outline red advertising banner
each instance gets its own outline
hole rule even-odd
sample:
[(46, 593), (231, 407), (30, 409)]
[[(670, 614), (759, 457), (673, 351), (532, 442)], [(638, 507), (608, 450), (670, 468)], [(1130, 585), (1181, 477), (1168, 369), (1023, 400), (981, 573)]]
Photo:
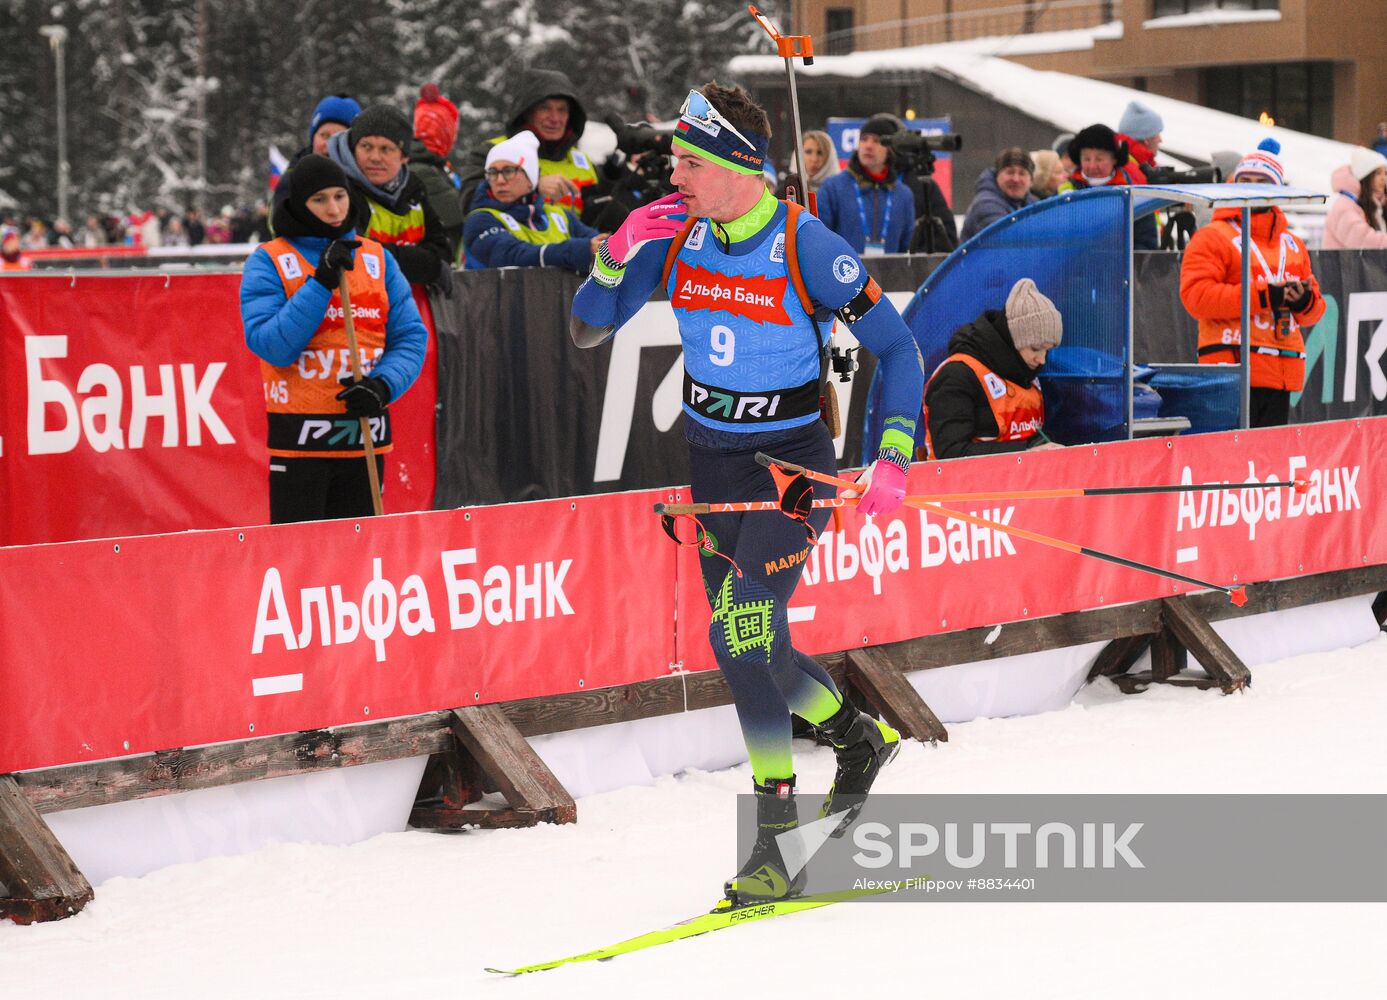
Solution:
[[(0, 773), (619, 684), (713, 666), (707, 639), (708, 614), (693, 550), (676, 548), (661, 531), (652, 504), (685, 499), (686, 491), (671, 489), (364, 519), (0, 548)], [(1227, 586), (1387, 562), (1387, 464), (1368, 458), (1387, 449), (1387, 417), (1313, 425), (1132, 442), (914, 466), (909, 485), (919, 494), (1106, 486), (1307, 480), (1303, 494), (1284, 487), (1184, 494), (955, 503), (955, 509)], [(1191, 586), (909, 509), (875, 520), (846, 512), (842, 531), (826, 531), (808, 559), (790, 613), (796, 645), (814, 654), (1181, 593)]]
[(426, 712), (451, 707), (602, 687), (665, 675), (673, 661), (674, 548), (660, 532), (650, 510), (661, 494), (643, 492), (409, 515), (0, 549), (0, 773)]
[[(269, 519), (263, 393), (258, 362), (246, 347), (239, 315), (239, 274), (84, 276), (27, 275), (0, 277), (0, 546), (262, 523)], [(397, 449), (387, 460), (386, 511), (423, 510), (433, 505), (435, 376), (432, 337), (424, 375), (393, 409)]]
[[(943, 507), (1226, 586), (1387, 562), (1387, 527), (1379, 509), (1387, 502), (1387, 462), (1370, 458), (1387, 446), (1387, 417), (1280, 428), (1138, 441), (914, 465), (908, 487), (913, 495), (1179, 483), (1239, 483), (1308, 479), (1308, 491), (1247, 488), (1224, 492), (941, 503)], [(826, 530), (807, 561), (789, 612), (796, 645), (808, 653), (820, 653), (1189, 592), (1199, 588), (932, 514), (905, 509), (887, 518), (869, 518), (845, 510), (840, 531)], [(678, 659), (693, 670), (715, 667), (706, 637), (709, 614), (692, 548), (681, 553)]]

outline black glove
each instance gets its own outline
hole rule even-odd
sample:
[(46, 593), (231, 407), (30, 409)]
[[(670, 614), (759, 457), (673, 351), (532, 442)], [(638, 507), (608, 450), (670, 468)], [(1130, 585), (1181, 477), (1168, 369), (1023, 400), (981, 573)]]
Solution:
[(346, 387), (336, 395), (336, 399), (343, 401), (348, 415), (360, 418), (367, 418), (377, 416), (383, 413), (391, 398), (390, 389), (383, 379), (372, 376), (365, 376), (358, 382), (354, 382), (349, 375), (339, 381)]
[(315, 279), (330, 291), (335, 291), (339, 288), (342, 271), (354, 269), (354, 251), (361, 246), (360, 240), (334, 240), (323, 250), (314, 274)]
[(1308, 281), (1301, 285), (1302, 290), (1299, 296), (1294, 299), (1289, 299), (1285, 301), (1285, 305), (1288, 311), (1295, 313), (1299, 313), (1308, 308), (1311, 303), (1313, 296), (1313, 291)]
[(1283, 311), (1285, 300), (1285, 287), (1281, 284), (1268, 284), (1266, 292), (1266, 304), (1274, 313)]
[(442, 261), (440, 269), (434, 280), (430, 283), (430, 287), (437, 291), (446, 299), (451, 299), (453, 294), (453, 271), (447, 261)]

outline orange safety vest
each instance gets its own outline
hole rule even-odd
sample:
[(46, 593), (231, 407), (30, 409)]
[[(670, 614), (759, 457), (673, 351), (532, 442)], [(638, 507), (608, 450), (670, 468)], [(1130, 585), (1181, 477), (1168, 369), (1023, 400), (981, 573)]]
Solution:
[[(322, 322), (294, 365), (279, 367), (260, 361), (269, 423), (268, 454), (281, 457), (354, 458), (364, 455), (359, 418), (346, 417), (344, 404), (335, 398), (342, 388), (338, 380), (352, 374), (340, 292), (334, 290)], [(385, 280), (385, 249), (375, 240), (361, 238), (361, 246), (355, 253), (355, 268), (345, 272), (353, 309), (354, 326), (363, 372), (368, 374), (385, 351), (389, 301)], [(264, 244), (289, 298), (313, 276), (314, 268), (287, 239), (279, 238)], [(388, 411), (369, 421), (377, 454), (393, 449)]]
[[(1025, 441), (1043, 430), (1044, 408), (1042, 393), (1038, 381), (1028, 388), (1005, 379), (993, 372), (981, 361), (969, 354), (955, 353), (944, 360), (931, 377), (931, 381), (944, 366), (952, 362), (962, 362), (972, 370), (982, 387), (997, 426), (998, 433), (992, 436), (975, 434), (973, 441)], [(922, 408), (926, 432), (926, 460), (936, 459), (929, 431), (928, 407)]]

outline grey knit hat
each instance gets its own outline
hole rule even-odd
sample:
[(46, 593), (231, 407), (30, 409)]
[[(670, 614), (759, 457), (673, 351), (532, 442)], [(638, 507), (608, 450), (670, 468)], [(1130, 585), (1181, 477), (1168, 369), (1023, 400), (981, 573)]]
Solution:
[(1062, 338), (1062, 317), (1052, 301), (1039, 291), (1033, 280), (1023, 277), (1011, 289), (1005, 304), (1005, 314), (1013, 342), (1017, 349), (1047, 350), (1059, 346)]

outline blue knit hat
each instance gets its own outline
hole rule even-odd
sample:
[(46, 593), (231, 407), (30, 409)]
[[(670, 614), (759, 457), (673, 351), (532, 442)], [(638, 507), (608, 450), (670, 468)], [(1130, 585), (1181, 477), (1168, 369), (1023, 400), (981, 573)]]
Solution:
[(1161, 134), (1164, 129), (1163, 119), (1158, 113), (1140, 102), (1134, 100), (1128, 104), (1121, 117), (1118, 128), (1119, 132), (1135, 139), (1142, 140)]
[(359, 103), (351, 97), (344, 94), (335, 94), (324, 97), (315, 108), (311, 119), (308, 133), (310, 145), (319, 127), (326, 122), (337, 122), (348, 128), (352, 121), (361, 110)]

